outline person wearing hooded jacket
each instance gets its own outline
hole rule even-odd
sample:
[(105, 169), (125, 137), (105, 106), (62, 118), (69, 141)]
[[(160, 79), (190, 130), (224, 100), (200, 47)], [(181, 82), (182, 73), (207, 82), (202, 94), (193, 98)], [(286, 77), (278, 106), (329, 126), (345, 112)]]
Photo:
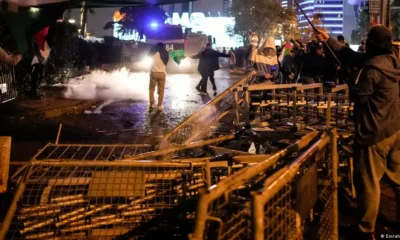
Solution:
[(248, 71), (256, 71), (258, 78), (259, 82), (272, 81), (278, 77), (279, 73), (279, 69), (278, 58), (276, 52), (275, 40), (270, 36), (264, 43), (261, 48), (258, 49), (254, 48), (251, 53), (248, 60), (249, 62)]
[(163, 110), (163, 105), (164, 94), (166, 79), (166, 66), (169, 60), (169, 55), (165, 48), (165, 45), (160, 42), (150, 50), (149, 55), (152, 59), (152, 62), (150, 74), (149, 94), (150, 102), (150, 109), (154, 109), (155, 105), (154, 92), (157, 85), (158, 97), (158, 111)]
[(390, 29), (380, 25), (371, 28), (367, 35), (366, 48), (366, 53), (358, 53), (339, 43), (324, 32), (315, 33), (319, 41), (325, 41), (331, 48), (345, 57), (364, 64), (357, 78), (356, 83), (352, 91), (352, 99), (355, 103), (354, 110), (355, 121), (354, 170), (354, 181), (356, 189), (358, 206), (360, 213), (360, 219), (357, 227), (358, 233), (357, 239), (374, 239), (375, 224), (379, 209), (380, 195), (380, 180), (386, 174), (396, 195), (397, 213), (397, 220), (400, 220), (400, 132), (399, 109), (399, 96), (400, 62), (392, 50), (392, 42)]

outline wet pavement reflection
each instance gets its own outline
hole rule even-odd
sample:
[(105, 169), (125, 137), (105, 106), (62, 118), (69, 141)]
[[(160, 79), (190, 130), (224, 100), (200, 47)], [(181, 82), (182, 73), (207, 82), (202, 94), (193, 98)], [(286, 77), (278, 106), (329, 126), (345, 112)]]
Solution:
[[(160, 112), (156, 110), (149, 110), (149, 104), (147, 99), (136, 100), (134, 95), (131, 99), (105, 101), (102, 105), (93, 110), (91, 114), (81, 115), (64, 116), (60, 120), (67, 126), (67, 130), (72, 128), (76, 128), (74, 132), (79, 129), (82, 133), (89, 132), (96, 135), (89, 139), (69, 138), (64, 140), (70, 142), (91, 142), (114, 143), (152, 143), (181, 122), (182, 121), (214, 98), (214, 92), (211, 88), (211, 84), (208, 84), (208, 91), (209, 95), (201, 96), (195, 88), (200, 79), (200, 74), (168, 74), (165, 92), (164, 103), (164, 110)], [(241, 75), (231, 75), (227, 70), (221, 70), (216, 72), (216, 82), (219, 93), (223, 91), (230, 86), (236, 81), (240, 79)], [(142, 84), (141, 90), (144, 84), (148, 90), (148, 75), (142, 74), (137, 75), (142, 79), (136, 79), (136, 82)]]

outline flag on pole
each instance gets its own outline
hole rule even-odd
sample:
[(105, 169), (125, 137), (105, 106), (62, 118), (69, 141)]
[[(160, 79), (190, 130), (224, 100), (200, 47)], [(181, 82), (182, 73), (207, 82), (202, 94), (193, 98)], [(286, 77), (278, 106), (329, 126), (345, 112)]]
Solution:
[(0, 14), (5, 21), (5, 23), (14, 39), (16, 43), (17, 49), (20, 54), (26, 54), (30, 49), (33, 40), (37, 43), (42, 51), (46, 48), (45, 43), (47, 40), (48, 45), (52, 45), (50, 43), (49, 37), (53, 37), (51, 33), (53, 27), (55, 27), (57, 20), (61, 18), (63, 13), (65, 9), (64, 7), (55, 7), (51, 8), (46, 8), (40, 9), (36, 12), (34, 12), (27, 10), (16, 12), (1, 12)]
[(285, 56), (293, 49), (293, 45), (289, 42), (287, 42), (284, 46), (282, 50), (282, 52), (278, 59), (280, 63), (281, 61), (282, 63), (284, 56)]
[(175, 51), (170, 51), (169, 53), (172, 59), (179, 65), (180, 65), (180, 62), (185, 58), (184, 51), (185, 50), (173, 50)]

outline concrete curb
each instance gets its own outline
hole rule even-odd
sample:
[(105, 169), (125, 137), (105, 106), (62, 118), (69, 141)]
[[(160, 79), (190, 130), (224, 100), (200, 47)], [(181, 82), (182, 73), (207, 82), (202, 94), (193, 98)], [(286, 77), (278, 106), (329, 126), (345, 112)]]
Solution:
[(85, 110), (90, 109), (93, 105), (97, 105), (101, 103), (103, 101), (93, 100), (91, 101), (86, 101), (75, 105), (58, 108), (42, 110), (37, 110), (22, 112), (16, 112), (16, 114), (12, 114), (6, 115), (9, 121), (16, 120), (23, 120), (26, 118), (40, 118), (45, 119), (54, 118), (69, 114), (83, 114)]

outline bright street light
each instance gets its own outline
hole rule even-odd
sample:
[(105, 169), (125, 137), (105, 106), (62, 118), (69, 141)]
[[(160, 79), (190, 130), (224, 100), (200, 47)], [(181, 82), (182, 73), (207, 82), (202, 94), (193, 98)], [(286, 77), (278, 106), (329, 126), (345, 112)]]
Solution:
[(74, 24), (76, 22), (75, 19), (69, 19), (68, 22), (72, 24)]
[(39, 8), (31, 7), (30, 10), (32, 13), (35, 13), (39, 12)]

